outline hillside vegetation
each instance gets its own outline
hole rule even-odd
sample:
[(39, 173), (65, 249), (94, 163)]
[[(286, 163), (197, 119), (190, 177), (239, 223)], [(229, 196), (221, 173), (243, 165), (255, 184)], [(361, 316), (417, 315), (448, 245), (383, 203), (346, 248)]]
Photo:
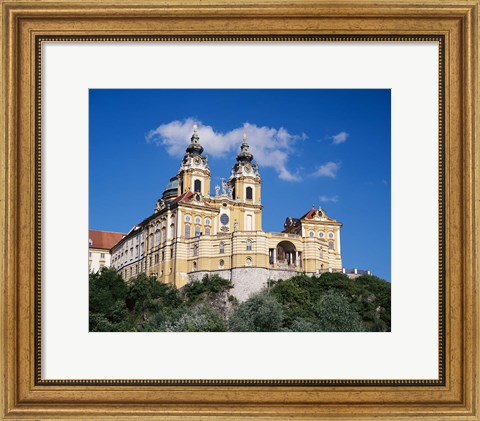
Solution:
[(172, 332), (222, 332), (227, 331), (248, 332), (387, 332), (391, 329), (390, 316), (391, 310), (390, 283), (375, 276), (364, 275), (353, 280), (342, 274), (325, 273), (318, 277), (299, 275), (286, 280), (270, 282), (267, 288), (241, 303), (231, 294), (232, 283), (218, 276), (206, 276), (200, 281), (191, 282), (179, 290), (173, 286), (160, 283), (154, 278), (141, 273), (126, 284), (113, 268), (104, 268), (99, 272), (90, 275), (89, 283), (90, 311), (90, 332), (119, 332), (132, 331), (153, 332), (157, 331)]

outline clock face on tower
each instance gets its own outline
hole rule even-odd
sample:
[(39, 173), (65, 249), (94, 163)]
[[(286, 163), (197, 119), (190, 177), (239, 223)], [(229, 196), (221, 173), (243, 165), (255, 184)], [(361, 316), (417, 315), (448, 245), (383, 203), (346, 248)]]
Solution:
[(244, 168), (246, 173), (250, 173), (252, 170), (251, 166), (250, 165), (246, 165)]
[(196, 157), (195, 157), (193, 161), (195, 165), (199, 165), (201, 161), (200, 162), (200, 158)]

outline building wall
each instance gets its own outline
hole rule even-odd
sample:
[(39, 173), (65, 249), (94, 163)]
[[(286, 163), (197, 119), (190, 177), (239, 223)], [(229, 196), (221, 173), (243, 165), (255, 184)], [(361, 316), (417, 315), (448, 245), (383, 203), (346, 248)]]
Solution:
[(99, 271), (101, 267), (109, 267), (111, 264), (111, 255), (109, 250), (93, 248), (89, 247), (89, 270), (91, 273)]

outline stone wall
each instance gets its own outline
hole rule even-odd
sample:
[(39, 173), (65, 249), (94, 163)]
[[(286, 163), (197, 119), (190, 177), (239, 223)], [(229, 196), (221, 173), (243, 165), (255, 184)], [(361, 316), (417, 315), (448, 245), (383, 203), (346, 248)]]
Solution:
[(241, 268), (235, 268), (231, 270), (225, 270), (203, 271), (191, 272), (188, 274), (189, 282), (196, 280), (201, 280), (205, 274), (211, 275), (215, 274), (232, 281), (234, 288), (229, 292), (240, 301), (245, 301), (253, 294), (260, 291), (267, 286), (267, 280), (274, 280), (287, 279), (298, 274), (293, 270), (270, 269), (251, 267), (243, 267)]

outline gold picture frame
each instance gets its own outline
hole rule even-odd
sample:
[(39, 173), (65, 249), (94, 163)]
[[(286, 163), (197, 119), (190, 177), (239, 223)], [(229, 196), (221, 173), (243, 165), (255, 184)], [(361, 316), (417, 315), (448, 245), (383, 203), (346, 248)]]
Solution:
[[(294, 417), (307, 419), (406, 418), (473, 420), (479, 418), (479, 313), (477, 241), (478, 223), (479, 152), (475, 141), (479, 137), (478, 90), (479, 0), (388, 1), (380, 5), (372, 1), (309, 1), (289, 2), (262, 0), (251, 3), (234, 0), (217, 1), (159, 0), (92, 1), (68, 0), (3, 0), (2, 5), (2, 100), (0, 156), (0, 228), (1, 324), (2, 418), (20, 419), (136, 417), (171, 418), (254, 418), (282, 419)], [(267, 41), (321, 38), (331, 40), (373, 41), (384, 40), (433, 40), (441, 43), (440, 131), (443, 139), (441, 156), (442, 180), (440, 215), (443, 235), (440, 250), (440, 270), (443, 275), (440, 290), (440, 381), (332, 381), (328, 382), (286, 381), (205, 381), (133, 382), (126, 380), (96, 381), (41, 381), (39, 353), (41, 335), (39, 275), (41, 271), (41, 202), (39, 162), (41, 151), (38, 136), (41, 123), (41, 95), (38, 79), (42, 40), (85, 41), (151, 40), (155, 37), (174, 42), (178, 40)]]

